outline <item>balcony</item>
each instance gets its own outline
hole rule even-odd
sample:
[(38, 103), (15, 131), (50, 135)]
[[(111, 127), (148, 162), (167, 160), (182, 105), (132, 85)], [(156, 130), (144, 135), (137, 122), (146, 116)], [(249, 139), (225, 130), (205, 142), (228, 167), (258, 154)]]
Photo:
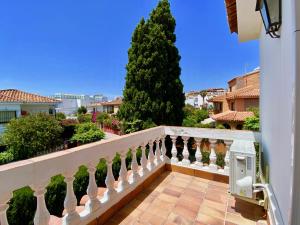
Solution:
[[(247, 147), (249, 143), (259, 142), (259, 134), (247, 131), (239, 131), (161, 126), (150, 129), (81, 146), (71, 149), (1, 166), (0, 167), (0, 225), (8, 225), (6, 211), (14, 190), (27, 186), (31, 187), (36, 197), (37, 208), (34, 219), (34, 224), (42, 225), (51, 224), (72, 224), (175, 224), (266, 224), (264, 218), (265, 212), (262, 207), (237, 199), (228, 193), (230, 168), (229, 166), (230, 150), (233, 146), (243, 148), (242, 142)], [(50, 215), (45, 203), (46, 186), (49, 184), (50, 178), (61, 173), (66, 183), (66, 194), (64, 204), (64, 216), (60, 218)], [(74, 175), (82, 164), (88, 168), (89, 178), (87, 192), (78, 205), (73, 188)], [(100, 159), (105, 159), (107, 167), (105, 187), (98, 187), (95, 178), (96, 166)], [(112, 170), (113, 159), (117, 154), (121, 157), (121, 167), (118, 178), (116, 181)], [(202, 162), (201, 148), (203, 148), (203, 138), (209, 143), (209, 160), (206, 164)], [(221, 143), (224, 151), (224, 166), (220, 167), (217, 163), (216, 150)], [(131, 170), (127, 171), (126, 162), (126, 154), (130, 148), (132, 153)], [(191, 143), (193, 139), (195, 143), (194, 155), (190, 154)], [(137, 149), (141, 149), (142, 154), (139, 164), (137, 158)]]

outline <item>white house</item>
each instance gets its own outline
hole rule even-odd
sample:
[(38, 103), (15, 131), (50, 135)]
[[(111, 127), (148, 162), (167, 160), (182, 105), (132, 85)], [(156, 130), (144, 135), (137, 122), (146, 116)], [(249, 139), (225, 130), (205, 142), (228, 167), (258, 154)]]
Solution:
[(300, 60), (300, 0), (294, 0), (287, 1), (279, 0), (267, 1), (253, 0), (225, 0), (229, 24), (231, 32), (236, 32), (241, 42), (258, 39), (260, 44), (260, 61), (261, 73), (260, 80), (261, 86), (260, 107), (260, 111), (262, 143), (262, 177), (268, 185), (269, 199), (269, 218), (271, 224), (288, 224), (295, 225), (300, 224), (300, 175), (300, 88)]
[[(200, 108), (204, 106), (208, 107), (212, 107), (214, 105), (210, 102), (209, 101), (210, 99), (216, 96), (222, 95), (227, 92), (226, 91), (226, 90), (222, 88), (209, 88), (211, 89), (207, 89), (200, 91), (191, 91), (186, 93), (185, 95), (186, 97), (185, 104), (187, 104), (191, 105), (196, 108)], [(201, 96), (201, 92), (205, 92), (206, 94), (204, 98)]]
[(49, 114), (55, 114), (55, 109), (59, 101), (54, 99), (34, 94), (25, 92), (19, 90), (13, 89), (8, 89), (4, 90), (0, 90), (0, 133), (2, 132), (5, 126), (11, 119), (19, 117), (23, 115), (41, 112)]
[(67, 115), (71, 115), (76, 113), (79, 107), (83, 106), (86, 107), (93, 103), (97, 103), (107, 101), (107, 97), (103, 95), (92, 95), (94, 96), (85, 95), (67, 94), (61, 93), (57, 93), (52, 97), (60, 101), (60, 103), (57, 108), (56, 111), (65, 113)]

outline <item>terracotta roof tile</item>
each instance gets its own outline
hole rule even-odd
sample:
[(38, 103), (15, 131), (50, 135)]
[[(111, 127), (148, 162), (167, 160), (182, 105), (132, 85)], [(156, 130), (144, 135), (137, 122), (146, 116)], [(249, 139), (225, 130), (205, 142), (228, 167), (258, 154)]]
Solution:
[(226, 94), (224, 94), (222, 95), (216, 96), (208, 100), (210, 102), (223, 102), (225, 100)]
[(249, 117), (254, 116), (253, 112), (249, 112), (245, 111), (244, 112), (232, 111), (225, 111), (225, 112), (213, 115), (212, 118), (213, 119), (217, 121), (226, 121), (241, 122), (245, 121), (245, 119)]
[(13, 89), (7, 89), (5, 90), (0, 90), (0, 103), (7, 102), (26, 103), (57, 103), (60, 101), (55, 100), (55, 99), (42, 96), (25, 92), (19, 90)]
[(226, 95), (226, 99), (230, 99), (245, 98), (259, 98), (260, 94), (260, 90), (258, 86), (254, 86), (252, 85), (230, 92), (229, 91)]
[(95, 106), (102, 106), (100, 105), (105, 106), (121, 105), (122, 103), (122, 98), (118, 98), (116, 99), (111, 101), (105, 102), (94, 103), (89, 106), (93, 106), (91, 107)]

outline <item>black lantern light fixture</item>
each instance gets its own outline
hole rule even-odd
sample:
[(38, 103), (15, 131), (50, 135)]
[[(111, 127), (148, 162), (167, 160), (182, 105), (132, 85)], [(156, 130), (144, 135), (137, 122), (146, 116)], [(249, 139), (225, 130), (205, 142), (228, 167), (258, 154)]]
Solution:
[(280, 38), (279, 31), (281, 24), (281, 0), (257, 0), (256, 11), (260, 11), (266, 32), (268, 34), (273, 38)]

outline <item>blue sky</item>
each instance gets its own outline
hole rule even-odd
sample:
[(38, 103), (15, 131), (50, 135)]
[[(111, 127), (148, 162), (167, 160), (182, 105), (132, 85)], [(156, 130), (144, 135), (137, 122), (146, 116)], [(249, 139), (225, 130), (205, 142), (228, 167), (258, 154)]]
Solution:
[[(127, 55), (132, 33), (142, 17), (147, 17), (158, 1), (154, 0), (92, 0), (86, 1), (74, 0), (28, 1), (18, 0), (5, 0), (0, 2), (0, 89), (15, 88), (45, 95), (50, 95), (57, 92), (85, 94), (103, 93), (111, 97), (121, 95), (125, 82)], [(171, 8), (177, 24), (176, 31), (178, 48), (182, 58), (180, 63), (182, 70), (181, 78), (186, 91), (215, 87), (226, 87), (227, 80), (246, 71), (250, 71), (259, 65), (258, 48), (258, 42), (239, 43), (236, 34), (230, 34), (227, 22), (224, 1), (220, 0), (201, 1), (197, 0), (171, 0)]]

